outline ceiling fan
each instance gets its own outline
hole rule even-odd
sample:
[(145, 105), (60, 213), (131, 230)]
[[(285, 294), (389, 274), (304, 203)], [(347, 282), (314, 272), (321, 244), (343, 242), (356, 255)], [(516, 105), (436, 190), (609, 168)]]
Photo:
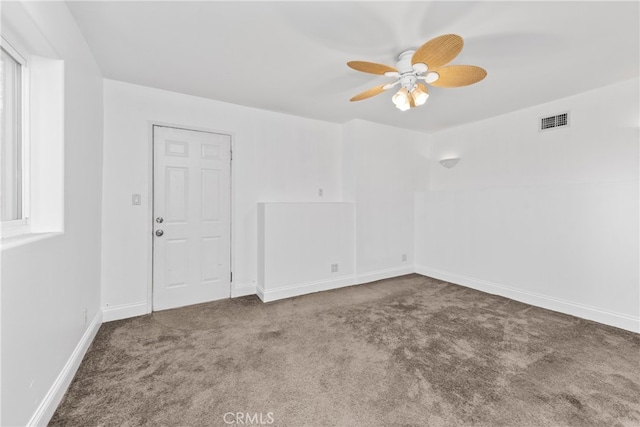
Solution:
[(358, 71), (396, 78), (395, 82), (377, 86), (352, 97), (350, 101), (359, 101), (379, 94), (395, 86), (400, 85), (398, 92), (392, 96), (392, 100), (396, 107), (402, 111), (424, 104), (429, 96), (426, 84), (438, 87), (458, 87), (470, 85), (478, 82), (485, 78), (488, 73), (482, 68), (471, 65), (446, 65), (454, 59), (461, 51), (464, 43), (461, 36), (453, 34), (446, 34), (428, 41), (415, 51), (408, 50), (400, 54), (395, 68), (387, 65), (362, 61), (351, 61), (346, 64), (353, 69)]

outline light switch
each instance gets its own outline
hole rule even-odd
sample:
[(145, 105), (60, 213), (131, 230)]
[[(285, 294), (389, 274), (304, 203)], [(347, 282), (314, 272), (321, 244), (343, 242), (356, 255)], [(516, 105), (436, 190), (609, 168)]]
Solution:
[(132, 194), (132, 205), (141, 205), (141, 194)]

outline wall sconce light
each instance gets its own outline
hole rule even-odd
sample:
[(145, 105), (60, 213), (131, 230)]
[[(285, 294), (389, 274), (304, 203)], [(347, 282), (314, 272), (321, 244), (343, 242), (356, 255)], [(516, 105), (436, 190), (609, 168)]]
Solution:
[(456, 158), (449, 158), (441, 159), (439, 163), (444, 167), (449, 169), (452, 168), (459, 162), (460, 158)]

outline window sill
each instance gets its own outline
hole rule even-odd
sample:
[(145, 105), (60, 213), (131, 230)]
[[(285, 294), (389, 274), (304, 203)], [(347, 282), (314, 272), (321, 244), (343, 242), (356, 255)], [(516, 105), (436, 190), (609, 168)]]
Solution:
[(49, 238), (64, 234), (61, 232), (48, 232), (46, 233), (30, 233), (17, 236), (4, 238), (0, 239), (0, 250), (3, 250), (18, 247)]

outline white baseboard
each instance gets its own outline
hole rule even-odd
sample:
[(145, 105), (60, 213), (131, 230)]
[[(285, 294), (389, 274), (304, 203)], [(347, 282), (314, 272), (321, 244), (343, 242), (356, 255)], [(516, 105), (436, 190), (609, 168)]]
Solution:
[(361, 284), (368, 283), (376, 281), (400, 276), (414, 273), (415, 269), (413, 265), (410, 266), (390, 269), (381, 270), (367, 273), (363, 274), (358, 274), (356, 278), (356, 284)]
[(415, 272), (414, 265), (411, 266), (382, 270), (353, 276), (346, 276), (328, 280), (309, 282), (266, 290), (259, 285), (256, 288), (255, 292), (263, 302), (268, 302), (291, 297), (348, 286), (373, 282), (379, 280), (410, 274)]
[(265, 293), (263, 288), (259, 285), (257, 285), (256, 288), (256, 295), (260, 298), (262, 302), (266, 302), (265, 299)]
[(231, 297), (233, 298), (251, 295), (255, 295), (257, 293), (256, 290), (256, 286), (251, 284), (247, 284), (243, 285), (233, 286), (231, 292)]
[(422, 266), (416, 266), (415, 272), (419, 274), (475, 289), (488, 293), (498, 295), (535, 306), (571, 315), (605, 324), (634, 332), (640, 332), (640, 318), (610, 311), (565, 300), (486, 281), (466, 276)]
[(99, 329), (102, 322), (102, 310), (98, 312), (91, 322), (58, 376), (40, 404), (26, 426), (46, 426), (50, 420), (65, 394), (74, 377), (79, 366), (85, 354)]
[(334, 279), (310, 282), (303, 283), (289, 286), (266, 290), (259, 285), (257, 287), (257, 294), (263, 302), (269, 302), (282, 299), (322, 291), (334, 289), (355, 284), (355, 276), (344, 276)]
[(132, 303), (106, 307), (102, 307), (103, 317), (103, 321), (106, 322), (139, 316), (149, 313), (147, 301), (142, 302)]

